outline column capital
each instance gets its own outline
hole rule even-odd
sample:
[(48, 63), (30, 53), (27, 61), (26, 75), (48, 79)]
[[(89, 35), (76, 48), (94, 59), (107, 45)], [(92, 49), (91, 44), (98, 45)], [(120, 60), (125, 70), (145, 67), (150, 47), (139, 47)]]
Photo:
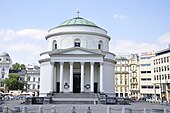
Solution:
[(64, 63), (65, 62), (60, 62), (60, 65), (63, 65)]
[(94, 65), (95, 62), (90, 62), (91, 65)]
[(100, 61), (100, 65), (103, 65), (105, 63), (101, 62)]
[(56, 63), (54, 62), (50, 62), (51, 65), (54, 65)]
[(81, 65), (84, 65), (86, 63), (84, 62), (80, 62)]
[(73, 65), (75, 63), (73, 62), (69, 62), (70, 65)]

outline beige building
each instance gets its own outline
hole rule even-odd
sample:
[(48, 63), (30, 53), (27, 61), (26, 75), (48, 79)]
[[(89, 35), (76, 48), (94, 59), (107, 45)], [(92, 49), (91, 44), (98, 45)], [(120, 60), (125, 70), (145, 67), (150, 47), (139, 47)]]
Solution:
[(133, 97), (137, 99), (138, 98), (140, 97), (140, 73), (139, 62), (139, 58), (137, 54), (131, 54), (129, 57), (129, 97)]
[(117, 97), (132, 97), (139, 98), (139, 76), (140, 78), (139, 73), (139, 66), (138, 62), (139, 64), (138, 55), (136, 54), (132, 54), (130, 55), (118, 55), (116, 58), (117, 63), (115, 67), (115, 93)]
[(126, 56), (120, 56), (120, 55), (116, 57), (117, 65), (116, 63), (115, 70), (115, 93), (116, 97), (126, 97), (128, 96), (129, 86), (129, 73), (128, 60)]
[(170, 44), (169, 47), (166, 49), (159, 51), (155, 53), (155, 57), (152, 58), (152, 70), (153, 68), (152, 79), (154, 81), (152, 81), (155, 86), (159, 87), (159, 95), (162, 100), (165, 100), (170, 101)]

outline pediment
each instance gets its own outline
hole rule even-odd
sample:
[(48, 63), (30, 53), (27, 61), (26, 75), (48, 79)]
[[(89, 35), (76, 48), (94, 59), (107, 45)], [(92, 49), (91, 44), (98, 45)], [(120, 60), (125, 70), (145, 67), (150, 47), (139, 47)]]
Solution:
[(62, 52), (62, 54), (95, 54), (92, 52), (86, 51), (75, 49), (77, 50), (73, 50)]
[(104, 54), (98, 51), (93, 50), (84, 48), (79, 48), (81, 47), (77, 48), (71, 48), (57, 51), (53, 51), (50, 55), (60, 55), (58, 54), (62, 55), (60, 54), (67, 55), (72, 55), (77, 54), (82, 55), (80, 54), (85, 55), (88, 54), (86, 55), (90, 54), (88, 55), (93, 54), (98, 55), (96, 54), (100, 55), (104, 55)]

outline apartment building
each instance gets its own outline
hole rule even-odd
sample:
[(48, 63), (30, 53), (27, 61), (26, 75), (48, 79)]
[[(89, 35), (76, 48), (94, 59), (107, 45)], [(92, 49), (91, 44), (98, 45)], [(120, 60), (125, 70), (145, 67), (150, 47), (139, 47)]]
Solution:
[(155, 53), (153, 52), (144, 52), (146, 53), (141, 53), (140, 57), (139, 55), (140, 72), (140, 96), (144, 98), (147, 98), (152, 99), (156, 97), (154, 96), (159, 97), (159, 85), (157, 85), (153, 84), (152, 79), (152, 58), (156, 57), (155, 56)]
[(139, 56), (136, 54), (130, 54), (128, 60), (129, 58), (129, 97), (138, 99), (140, 96), (140, 71), (139, 60)]
[(129, 95), (128, 96), (129, 90), (129, 69), (128, 62), (129, 62), (127, 58), (127, 56), (122, 56), (120, 55), (116, 57), (117, 65), (116, 63), (115, 70), (115, 95), (118, 97), (128, 97)]
[(30, 65), (30, 64), (26, 66), (26, 73), (25, 80), (27, 83), (27, 90), (28, 92), (34, 94), (32, 95), (38, 96), (39, 95), (40, 81), (40, 67), (35, 65)]
[(4, 83), (2, 82), (6, 79), (4, 78), (8, 78), (9, 72), (10, 67), (11, 69), (12, 61), (8, 53), (4, 52), (0, 55), (0, 92), (4, 92), (5, 90)]
[(132, 54), (128, 55), (117, 55), (116, 59), (117, 63), (115, 67), (115, 95), (118, 97), (128, 97), (139, 98), (140, 94), (139, 92), (139, 90), (140, 92), (139, 87), (140, 89), (139, 84), (140, 86), (139, 81), (139, 58), (137, 54)]
[(170, 44), (169, 47), (166, 49), (164, 49), (155, 53), (155, 57), (152, 58), (152, 69), (153, 67), (152, 80), (153, 84), (157, 87), (154, 88), (159, 88), (159, 93), (158, 97), (159, 96), (161, 100), (165, 100), (170, 101)]

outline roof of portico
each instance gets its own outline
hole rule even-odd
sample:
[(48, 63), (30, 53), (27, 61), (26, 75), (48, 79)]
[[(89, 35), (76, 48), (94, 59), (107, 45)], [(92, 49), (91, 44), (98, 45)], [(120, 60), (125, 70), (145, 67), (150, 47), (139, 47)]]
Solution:
[[(82, 51), (93, 54), (96, 54), (104, 56), (106, 55), (100, 51), (102, 50), (90, 49), (79, 47), (71, 47), (73, 48), (63, 49), (59, 49), (52, 51), (51, 51), (47, 53), (51, 56), (52, 55), (59, 54), (63, 54), (67, 52), (78, 50)], [(76, 54), (76, 53), (75, 52), (75, 54)]]

